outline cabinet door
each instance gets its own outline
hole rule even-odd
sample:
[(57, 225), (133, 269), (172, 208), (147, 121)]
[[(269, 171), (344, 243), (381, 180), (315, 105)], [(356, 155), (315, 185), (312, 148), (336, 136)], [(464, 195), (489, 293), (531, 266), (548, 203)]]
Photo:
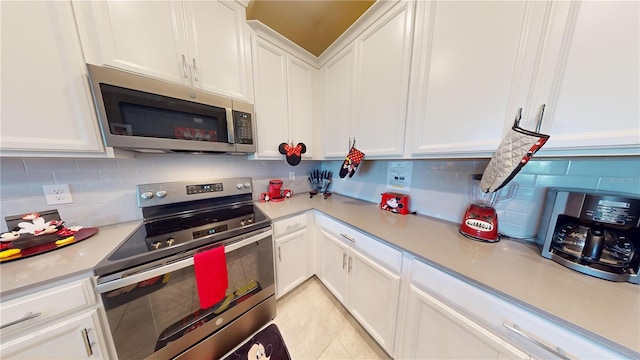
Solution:
[(376, 341), (390, 354), (393, 350), (400, 286), (400, 275), (391, 272), (352, 248), (348, 262), (349, 282), (350, 293), (349, 294), (348, 307), (350, 311)]
[(204, 90), (236, 98), (245, 99), (247, 94), (246, 86), (247, 78), (246, 71), (245, 40), (243, 26), (245, 19), (244, 7), (234, 1), (185, 1), (183, 5), (186, 20), (189, 55), (188, 61), (193, 79), (194, 86)]
[(526, 72), (532, 73), (530, 59), (535, 59), (535, 50), (539, 43), (544, 12), (544, 3), (521, 1), (435, 1), (417, 3), (416, 36), (412, 74), (410, 113), (412, 131), (406, 131), (412, 154), (443, 154), (493, 152), (500, 142), (504, 131), (513, 124), (518, 101), (521, 95), (517, 93), (519, 82), (529, 82)]
[[(411, 49), (412, 21), (414, 2), (402, 2), (364, 32), (357, 41), (358, 57), (358, 102), (356, 115), (357, 127), (354, 132), (357, 142), (357, 148), (369, 156), (382, 155), (397, 156), (403, 153), (407, 103), (408, 83)], [(336, 91), (331, 86), (328, 91)]]
[(0, 353), (4, 359), (104, 359), (101, 335), (98, 325), (97, 310), (93, 310), (84, 314), (60, 321), (50, 326), (35, 330), (21, 337), (11, 340), (4, 339), (0, 349)]
[(1, 1), (1, 46), (2, 52), (1, 121), (0, 142), (1, 150), (32, 150), (91, 152), (99, 152), (103, 149), (86, 77), (86, 70), (76, 29), (72, 6), (67, 2), (39, 2)]
[(84, 21), (94, 33), (95, 38), (89, 37), (86, 42), (96, 42), (84, 44), (87, 49), (94, 47), (95, 54), (86, 54), (87, 60), (98, 65), (104, 64), (157, 78), (179, 83), (190, 84), (189, 61), (186, 44), (184, 19), (181, 3), (173, 1), (101, 1), (76, 4), (78, 13), (88, 17)]
[(324, 143), (323, 152), (326, 157), (345, 157), (349, 150), (349, 144), (352, 139), (352, 133), (351, 125), (353, 121), (354, 111), (355, 76), (356, 56), (354, 45), (350, 45), (327, 63), (324, 68), (325, 90), (325, 109), (324, 120), (322, 126)]
[(303, 282), (308, 278), (308, 254), (307, 230), (305, 229), (275, 240), (276, 250), (276, 282), (277, 298), (282, 296)]
[[(313, 146), (312, 141), (312, 122), (313, 110), (312, 106), (313, 92), (313, 68), (306, 63), (288, 54), (287, 59), (287, 81), (289, 132), (289, 141), (296, 145), (301, 142), (308, 147)], [(307, 149), (306, 154), (301, 154), (305, 158), (310, 158), (312, 153), (311, 149)]]
[[(640, 3), (636, 1), (578, 1), (572, 2), (559, 2), (555, 5), (547, 42), (537, 82), (535, 99), (530, 106), (547, 105), (541, 129), (552, 137), (542, 150), (593, 148), (591, 149), (634, 147), (637, 155), (640, 142), (640, 26)], [(533, 123), (533, 115), (528, 118)]]
[(256, 42), (254, 59), (255, 63), (254, 86), (255, 92), (255, 113), (258, 129), (258, 155), (262, 157), (281, 158), (278, 148), (279, 144), (288, 141), (288, 124), (286, 74), (286, 53), (280, 49), (259, 38)]
[(320, 240), (320, 249), (321, 253), (320, 260), (320, 279), (324, 284), (341, 303), (345, 304), (347, 295), (348, 277), (348, 271), (347, 266), (349, 254), (349, 249), (344, 243), (325, 231), (321, 229)]
[(422, 359), (458, 359), (467, 358), (490, 359), (509, 358), (530, 359), (529, 355), (516, 348), (459, 312), (413, 285), (409, 285), (408, 304), (405, 334), (408, 338), (405, 342), (406, 346), (401, 358)]

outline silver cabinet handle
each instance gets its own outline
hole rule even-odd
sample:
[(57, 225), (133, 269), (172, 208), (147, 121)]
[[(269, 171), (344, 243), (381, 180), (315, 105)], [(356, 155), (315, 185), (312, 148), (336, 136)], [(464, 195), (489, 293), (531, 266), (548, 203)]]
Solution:
[(81, 330), (83, 337), (88, 358), (89, 356), (90, 358), (93, 354), (92, 346), (88, 334), (89, 330), (85, 328)]
[(343, 269), (345, 269), (346, 265), (346, 255), (347, 257), (346, 253), (343, 253)]
[(195, 58), (191, 59), (193, 60), (193, 69), (194, 79), (197, 83), (198, 79), (197, 70), (196, 60)]
[(516, 323), (512, 326), (506, 323), (503, 323), (503, 326), (512, 332), (520, 336), (526, 340), (542, 348), (560, 358), (564, 360), (572, 360), (565, 355), (563, 350), (559, 346), (555, 349), (526, 334), (520, 330), (519, 326)]
[(297, 223), (290, 225), (286, 226), (287, 231), (288, 230), (292, 228), (298, 227), (302, 224), (298, 223)]
[(535, 132), (537, 132), (539, 133), (541, 128), (543, 117), (544, 112), (546, 105), (544, 104), (542, 104), (539, 109), (539, 111), (536, 125)]
[(348, 269), (348, 273), (351, 273), (352, 267), (352, 258), (353, 257), (349, 256), (349, 262)]
[(352, 242), (352, 243), (356, 243), (356, 240), (353, 238), (345, 234), (341, 234), (343, 233), (339, 234), (344, 238)]
[(278, 247), (278, 258), (280, 262), (282, 261), (281, 258), (281, 247)]
[(183, 75), (185, 79), (188, 78), (187, 68), (186, 59), (185, 55), (183, 53), (182, 55), (183, 73)]
[(1, 329), (20, 323), (29, 320), (40, 316), (42, 312), (35, 313), (29, 312), (26, 314), (21, 318), (17, 320), (1, 325), (0, 328)]

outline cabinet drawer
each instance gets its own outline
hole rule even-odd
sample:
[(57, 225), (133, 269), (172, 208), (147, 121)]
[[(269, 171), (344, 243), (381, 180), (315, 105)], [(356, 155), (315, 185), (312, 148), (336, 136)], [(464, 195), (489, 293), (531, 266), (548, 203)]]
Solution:
[(491, 329), (496, 334), (531, 354), (535, 358), (547, 358), (552, 355), (557, 356), (556, 351), (572, 359), (588, 358), (609, 359), (624, 358), (625, 356), (589, 338), (572, 331), (563, 325), (539, 315), (458, 278), (428, 265), (416, 259), (413, 263), (411, 283), (429, 292), (448, 304)]
[(274, 233), (275, 237), (279, 237), (302, 229), (307, 226), (307, 213), (280, 220), (273, 223)]
[(95, 303), (95, 297), (93, 296), (91, 280), (87, 278), (37, 292), (4, 302), (0, 303), (0, 315), (2, 330), (4, 332), (13, 331), (49, 318)]
[(402, 252), (387, 245), (381, 241), (364, 234), (357, 230), (325, 216), (320, 216), (319, 219), (320, 226), (326, 231), (334, 235), (338, 238), (348, 243), (350, 247), (355, 248), (364, 253), (397, 274), (400, 274), (402, 259)]

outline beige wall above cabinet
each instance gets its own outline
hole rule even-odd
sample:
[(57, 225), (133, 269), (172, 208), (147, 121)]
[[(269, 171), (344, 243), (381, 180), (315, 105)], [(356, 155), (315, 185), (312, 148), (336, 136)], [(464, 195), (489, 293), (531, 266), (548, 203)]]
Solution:
[(367, 157), (376, 157), (401, 156), (403, 152), (411, 46), (412, 25), (414, 2), (400, 1), (389, 9), (387, 5), (382, 6), (373, 16), (371, 24), (364, 23), (360, 34), (340, 50), (330, 51), (326, 57), (321, 58), (324, 86), (324, 117), (321, 124), (324, 140), (323, 152), (325, 157), (344, 157), (349, 149), (349, 145), (355, 137), (357, 148), (365, 153)]
[(313, 108), (313, 83), (315, 68), (302, 58), (306, 54), (295, 54), (293, 50), (275, 45), (279, 41), (268, 34), (270, 30), (260, 23), (253, 21), (250, 25), (257, 30), (258, 35), (253, 45), (254, 79), (254, 87), (255, 113), (258, 130), (258, 150), (257, 157), (263, 159), (284, 159), (284, 155), (279, 153), (278, 148), (280, 144), (286, 142), (295, 145), (299, 143), (305, 143), (308, 152), (302, 154), (302, 158), (311, 158), (315, 147), (312, 140)]
[(535, 130), (542, 104), (546, 105), (540, 131), (552, 136), (539, 155), (601, 155), (621, 153), (637, 153), (640, 142), (639, 22), (637, 2), (537, 2), (457, 2), (434, 1), (417, 3), (416, 32), (413, 52), (406, 157), (453, 156), (491, 156), (505, 133), (512, 126), (518, 108), (523, 108), (522, 128)]
[(66, 2), (36, 2), (2, 1), (1, 6), (1, 47), (2, 53), (1, 70), (2, 74), (0, 148), (1, 156), (100, 156), (104, 151), (86, 77), (86, 70), (76, 29), (71, 5)]
[(87, 62), (99, 65), (108, 65), (157, 78), (179, 83), (239, 99), (248, 100), (249, 86), (248, 38), (245, 34), (245, 7), (233, 1), (76, 1), (74, 5)]

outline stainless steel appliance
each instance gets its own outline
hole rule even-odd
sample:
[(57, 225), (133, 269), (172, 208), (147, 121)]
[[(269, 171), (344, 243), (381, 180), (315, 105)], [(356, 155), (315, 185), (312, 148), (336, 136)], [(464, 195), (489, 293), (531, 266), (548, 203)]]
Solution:
[(572, 269), (600, 278), (615, 281), (624, 281), (639, 284), (640, 256), (640, 195), (558, 188), (552, 188), (547, 191), (546, 201), (537, 242), (541, 247), (542, 255)]
[[(144, 220), (140, 227), (131, 236), (99, 263), (95, 271), (98, 276), (96, 288), (105, 307), (118, 359), (219, 358), (276, 316), (272, 232), (270, 219), (254, 206), (252, 199), (252, 185), (250, 177), (212, 180), (146, 184), (137, 186), (138, 204), (142, 209)], [(194, 268), (194, 255), (200, 252), (224, 245), (229, 286), (222, 301), (201, 310)]]
[(158, 80), (106, 67), (87, 65), (90, 83), (104, 140), (107, 146), (142, 152), (160, 153), (164, 152), (231, 153), (252, 153), (256, 151), (255, 132), (256, 128), (252, 105), (244, 102), (223, 97), (178, 84)]

